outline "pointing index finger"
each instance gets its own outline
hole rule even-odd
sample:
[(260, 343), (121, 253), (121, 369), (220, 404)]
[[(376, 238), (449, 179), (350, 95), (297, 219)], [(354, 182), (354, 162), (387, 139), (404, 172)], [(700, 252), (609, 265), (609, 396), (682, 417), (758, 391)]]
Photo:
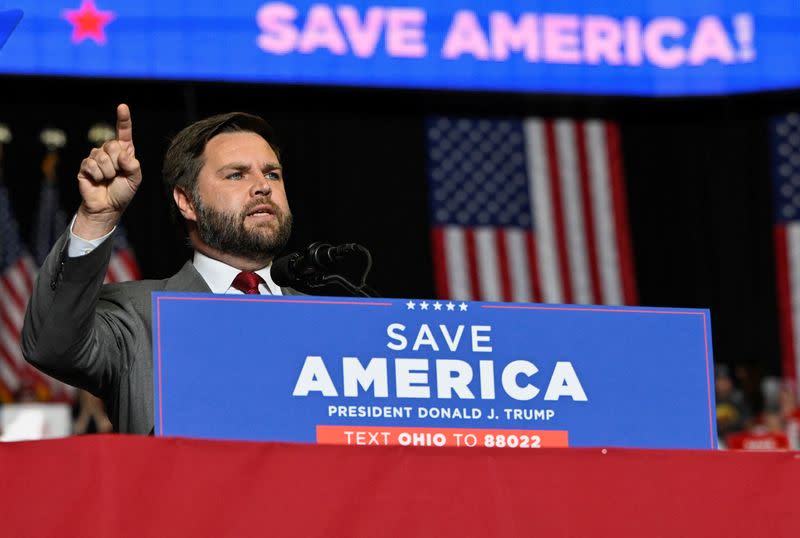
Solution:
[(132, 123), (131, 114), (128, 105), (124, 104), (120, 104), (117, 108), (116, 137), (118, 141), (132, 143)]

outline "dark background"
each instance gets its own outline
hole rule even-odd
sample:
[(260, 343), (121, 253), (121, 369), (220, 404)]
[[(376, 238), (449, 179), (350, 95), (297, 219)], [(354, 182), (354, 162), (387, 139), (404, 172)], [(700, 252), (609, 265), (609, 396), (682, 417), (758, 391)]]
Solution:
[(43, 127), (52, 126), (66, 131), (68, 142), (58, 166), (62, 205), (70, 215), (79, 204), (75, 178), (80, 161), (89, 152), (88, 128), (98, 121), (114, 124), (116, 104), (126, 101), (132, 109), (135, 145), (146, 178), (123, 221), (145, 278), (162, 278), (173, 274), (190, 255), (178, 226), (173, 225), (160, 181), (161, 160), (171, 137), (189, 122), (215, 113), (242, 110), (262, 115), (277, 129), (295, 226), (289, 248), (294, 250), (314, 241), (361, 243), (371, 251), (374, 264), (367, 283), (387, 297), (434, 298), (429, 230), (424, 132), (425, 115), (602, 117), (620, 122), (638, 292), (641, 305), (711, 308), (715, 362), (749, 367), (763, 375), (781, 374), (772, 232), (772, 202), (768, 139), (768, 117), (800, 109), (800, 92), (685, 99), (648, 99), (421, 91), (236, 84), (0, 77), (0, 121), (8, 125), (14, 137), (5, 154), (5, 176), (24, 238), (29, 240), (41, 177), (41, 163), (45, 150), (38, 137)]

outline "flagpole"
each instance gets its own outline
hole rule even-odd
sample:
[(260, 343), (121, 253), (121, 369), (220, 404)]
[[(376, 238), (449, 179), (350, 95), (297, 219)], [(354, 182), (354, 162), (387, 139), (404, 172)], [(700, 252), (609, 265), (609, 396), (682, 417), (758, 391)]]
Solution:
[(59, 159), (59, 150), (66, 145), (66, 136), (63, 130), (52, 128), (46, 128), (40, 132), (40, 140), (46, 148), (46, 153), (42, 163), (42, 170), (43, 176), (48, 183), (56, 184), (56, 169)]

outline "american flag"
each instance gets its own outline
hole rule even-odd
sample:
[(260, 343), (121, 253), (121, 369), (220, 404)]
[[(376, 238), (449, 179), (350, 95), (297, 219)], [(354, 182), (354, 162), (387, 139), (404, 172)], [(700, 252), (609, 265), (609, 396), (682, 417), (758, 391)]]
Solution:
[(437, 293), (442, 298), (474, 300), (588, 304), (636, 304), (637, 299), (630, 244), (618, 128), (614, 124), (598, 120), (576, 121), (569, 119), (486, 119), (438, 117), (427, 120), (427, 143), (433, 243)]
[(0, 178), (0, 401), (12, 401), (19, 390), (25, 386), (33, 385), (38, 397), (49, 398), (49, 384), (40, 373), (28, 365), (22, 355), (20, 347), (20, 332), (23, 324), (26, 306), (31, 292), (36, 273), (36, 265), (32, 258), (23, 247), (20, 237), (17, 223), (13, 214), (7, 189)]
[[(57, 388), (58, 382), (41, 373), (28, 364), (22, 356), (20, 344), (20, 335), (26, 308), (36, 274), (36, 264), (22, 243), (17, 224), (11, 205), (9, 193), (2, 180), (2, 170), (0, 166), (0, 401), (13, 401), (25, 392), (33, 392), (25, 395), (41, 400), (50, 400), (56, 393), (53, 389)], [(3, 145), (12, 139), (10, 133), (4, 125), (0, 125), (0, 157), (2, 157)]]
[[(45, 176), (41, 184), (33, 237), (31, 242), (37, 267), (43, 263), (52, 246), (66, 227), (66, 217), (60, 205), (57, 181), (55, 175), (55, 167), (58, 158), (56, 151), (49, 151), (45, 158), (42, 168)], [(38, 399), (44, 401), (58, 401), (71, 402), (74, 398), (74, 388), (38, 372), (39, 382), (36, 391)], [(40, 385), (47, 383), (46, 390)]]
[(113, 252), (105, 279), (105, 283), (121, 282), (141, 279), (141, 274), (134, 253), (127, 241), (126, 234), (122, 226), (118, 224), (114, 237)]
[(785, 378), (797, 380), (800, 356), (800, 114), (794, 113), (772, 119), (770, 123), (771, 139), (770, 149), (772, 165), (774, 204), (774, 228), (776, 263), (776, 270), (783, 373)]

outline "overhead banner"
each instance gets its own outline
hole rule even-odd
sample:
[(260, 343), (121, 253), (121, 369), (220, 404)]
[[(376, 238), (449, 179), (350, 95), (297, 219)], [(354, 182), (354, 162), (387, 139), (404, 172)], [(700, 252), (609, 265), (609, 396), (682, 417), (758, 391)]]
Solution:
[(21, 19), (23, 14), (20, 10), (11, 10), (7, 11), (0, 11), (0, 49), (1, 49), (12, 32)]
[(800, 87), (800, 3), (795, 0), (568, 0), (550, 1), (476, 0), (304, 1), (231, 1), (13, 0), (0, 3), (0, 8), (22, 9), (24, 18), (0, 55), (0, 73), (79, 76), (238, 81), (381, 87), (650, 96), (705, 95)]
[(717, 447), (709, 312), (701, 310), (409, 300), (153, 293), (155, 435), (250, 440), (266, 440), (351, 445), (473, 446), (525, 448), (606, 446), (637, 448), (713, 448)]

